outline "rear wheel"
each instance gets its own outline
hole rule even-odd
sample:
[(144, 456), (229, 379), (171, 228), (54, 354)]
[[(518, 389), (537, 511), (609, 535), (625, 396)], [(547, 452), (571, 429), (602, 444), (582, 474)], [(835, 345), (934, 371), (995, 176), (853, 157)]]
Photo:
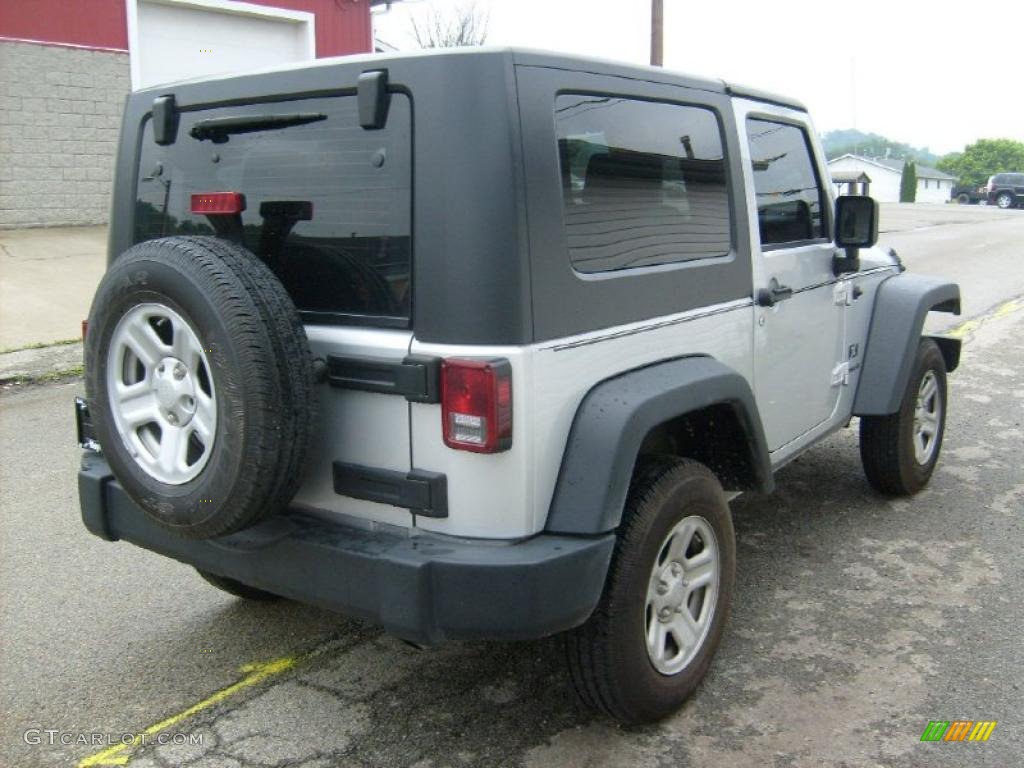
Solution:
[(643, 462), (637, 471), (624, 514), (604, 593), (594, 615), (582, 626), (566, 635), (567, 660), (575, 687), (586, 704), (626, 723), (653, 722), (672, 713), (690, 696), (704, 676), (720, 643), (729, 612), (735, 579), (735, 539), (729, 511), (722, 488), (712, 472), (697, 462), (667, 457)]
[(1007, 192), (1001, 192), (996, 197), (996, 204), (1001, 209), (1009, 209), (1013, 207), (1015, 203), (1014, 196)]
[(891, 415), (862, 417), (860, 424), (860, 448), (863, 466), (869, 482), (880, 492), (893, 495), (910, 495), (918, 492), (927, 484), (937, 463), (944, 434), (947, 398), (947, 379), (944, 359), (935, 341), (923, 338), (917, 351), (913, 368), (899, 410)]

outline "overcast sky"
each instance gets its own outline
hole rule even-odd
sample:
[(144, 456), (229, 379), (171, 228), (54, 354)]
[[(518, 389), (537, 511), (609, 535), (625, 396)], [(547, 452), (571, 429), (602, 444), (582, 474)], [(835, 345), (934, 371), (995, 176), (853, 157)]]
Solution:
[[(982, 138), (1006, 137), (1024, 141), (1024, 91), (1020, 66), (1024, 55), (1024, 3), (1015, 0), (1002, 3), (905, 0), (778, 0), (774, 2), (665, 0), (665, 66), (688, 73), (725, 79), (797, 97), (807, 104), (820, 132), (851, 126), (943, 154)], [(641, 63), (649, 62), (650, 0), (477, 0), (478, 7), (489, 12), (488, 44), (528, 46)], [(411, 16), (463, 7), (467, 0), (409, 0), (395, 4), (387, 14), (375, 15), (376, 34), (402, 50), (417, 47), (409, 35)]]

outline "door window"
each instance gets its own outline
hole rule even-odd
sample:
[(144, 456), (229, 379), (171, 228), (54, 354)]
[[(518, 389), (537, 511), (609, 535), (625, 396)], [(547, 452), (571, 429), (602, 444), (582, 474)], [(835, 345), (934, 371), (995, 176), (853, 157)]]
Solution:
[(817, 173), (806, 131), (800, 126), (757, 118), (748, 118), (746, 123), (756, 195), (759, 225), (762, 246), (766, 247), (817, 240), (825, 237), (824, 192)]

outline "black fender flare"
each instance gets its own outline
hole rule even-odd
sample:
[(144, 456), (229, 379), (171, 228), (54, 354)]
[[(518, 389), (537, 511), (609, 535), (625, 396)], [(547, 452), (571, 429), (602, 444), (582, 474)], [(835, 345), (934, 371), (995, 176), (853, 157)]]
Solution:
[(731, 406), (746, 437), (746, 444), (737, 448), (747, 453), (753, 469), (754, 485), (750, 488), (770, 493), (774, 486), (769, 453), (756, 403), (748, 381), (739, 373), (711, 357), (693, 356), (660, 362), (624, 373), (598, 383), (586, 395), (578, 408), (569, 434), (547, 520), (547, 531), (568, 534), (598, 534), (614, 530), (620, 522), (638, 453), (644, 439), (652, 429), (669, 420), (713, 405), (726, 404)]
[[(852, 412), (855, 416), (887, 415), (897, 412), (902, 400), (928, 311), (947, 312), (960, 315), (960, 287), (955, 283), (939, 278), (905, 272), (882, 281), (876, 292), (868, 336)], [(952, 371), (959, 359), (960, 340), (946, 337), (937, 339), (947, 361), (947, 368)]]

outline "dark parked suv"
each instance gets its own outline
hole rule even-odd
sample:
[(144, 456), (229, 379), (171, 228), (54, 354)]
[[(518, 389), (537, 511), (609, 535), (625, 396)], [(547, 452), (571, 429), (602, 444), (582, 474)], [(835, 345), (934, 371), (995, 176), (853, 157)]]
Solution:
[(1024, 205), (1024, 173), (1000, 173), (990, 177), (987, 186), (988, 203), (997, 205), (1000, 209), (1007, 209)]

